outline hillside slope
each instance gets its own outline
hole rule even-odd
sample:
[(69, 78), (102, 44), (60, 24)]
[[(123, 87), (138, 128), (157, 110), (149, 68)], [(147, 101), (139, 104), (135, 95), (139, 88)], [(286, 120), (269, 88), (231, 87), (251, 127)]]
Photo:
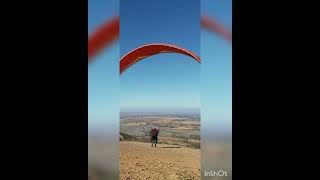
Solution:
[(177, 179), (200, 179), (200, 149), (196, 149), (176, 146), (164, 144), (158, 144), (157, 148), (152, 148), (149, 143), (136, 142), (122, 141), (120, 143), (120, 179), (123, 180), (154, 179), (166, 179), (170, 180)]

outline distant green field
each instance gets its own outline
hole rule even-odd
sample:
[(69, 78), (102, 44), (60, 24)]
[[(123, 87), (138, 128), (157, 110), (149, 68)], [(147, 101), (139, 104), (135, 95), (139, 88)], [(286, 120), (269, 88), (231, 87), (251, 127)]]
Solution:
[(175, 116), (163, 115), (159, 116), (153, 115), (148, 115), (144, 116), (140, 115), (138, 116), (125, 116), (120, 119), (120, 135), (127, 141), (131, 141), (150, 142), (149, 130), (153, 127), (160, 128), (159, 143), (177, 145), (195, 148), (200, 148), (200, 117), (194, 116), (181, 116), (183, 115)]

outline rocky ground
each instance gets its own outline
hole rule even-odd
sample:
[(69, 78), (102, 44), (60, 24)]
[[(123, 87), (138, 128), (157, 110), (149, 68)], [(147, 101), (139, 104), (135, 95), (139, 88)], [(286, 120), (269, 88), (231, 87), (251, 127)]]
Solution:
[(134, 180), (147, 179), (151, 180), (158, 179), (176, 180), (185, 179), (200, 179), (200, 149), (190, 148), (165, 144), (158, 144), (157, 148), (152, 148), (149, 143), (126, 141), (120, 141), (120, 180)]

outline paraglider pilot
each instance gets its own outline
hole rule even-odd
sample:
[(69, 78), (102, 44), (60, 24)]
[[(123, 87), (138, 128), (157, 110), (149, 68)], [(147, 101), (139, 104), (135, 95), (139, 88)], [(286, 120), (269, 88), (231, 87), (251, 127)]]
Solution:
[(151, 146), (152, 148), (154, 143), (155, 146), (155, 148), (158, 140), (159, 129), (153, 128), (152, 128), (150, 132)]

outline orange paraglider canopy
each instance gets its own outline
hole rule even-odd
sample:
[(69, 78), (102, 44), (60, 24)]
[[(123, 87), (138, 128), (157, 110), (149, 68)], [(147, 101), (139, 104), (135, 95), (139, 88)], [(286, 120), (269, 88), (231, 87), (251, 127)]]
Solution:
[(118, 16), (111, 18), (111, 19), (103, 24), (99, 27), (89, 36), (88, 41), (88, 55), (89, 63), (91, 59), (103, 49), (109, 46), (115, 41), (119, 38), (119, 16)]
[(227, 40), (232, 43), (232, 33), (229, 31), (223, 26), (213, 19), (207, 16), (202, 16), (201, 19), (201, 26), (204, 28), (216, 33), (221, 36), (225, 38)]
[[(108, 21), (104, 23), (99, 27), (89, 36), (88, 41), (88, 61), (90, 62), (94, 56), (98, 53), (103, 49), (108, 47), (109, 46), (116, 40), (119, 38), (119, 28), (120, 20), (119, 16), (115, 16)], [(206, 29), (212, 32), (214, 32), (228, 40), (230, 42), (232, 42), (232, 32), (229, 31), (214, 19), (207, 16), (202, 16), (201, 19), (201, 26)]]
[(186, 55), (193, 58), (194, 59), (198, 62), (201, 63), (200, 57), (188, 50), (174, 45), (168, 44), (148, 44), (139, 47), (126, 54), (126, 55), (121, 58), (120, 63), (120, 75), (127, 69), (134, 64), (143, 59), (151, 56), (154, 55), (162, 53), (178, 53)]

